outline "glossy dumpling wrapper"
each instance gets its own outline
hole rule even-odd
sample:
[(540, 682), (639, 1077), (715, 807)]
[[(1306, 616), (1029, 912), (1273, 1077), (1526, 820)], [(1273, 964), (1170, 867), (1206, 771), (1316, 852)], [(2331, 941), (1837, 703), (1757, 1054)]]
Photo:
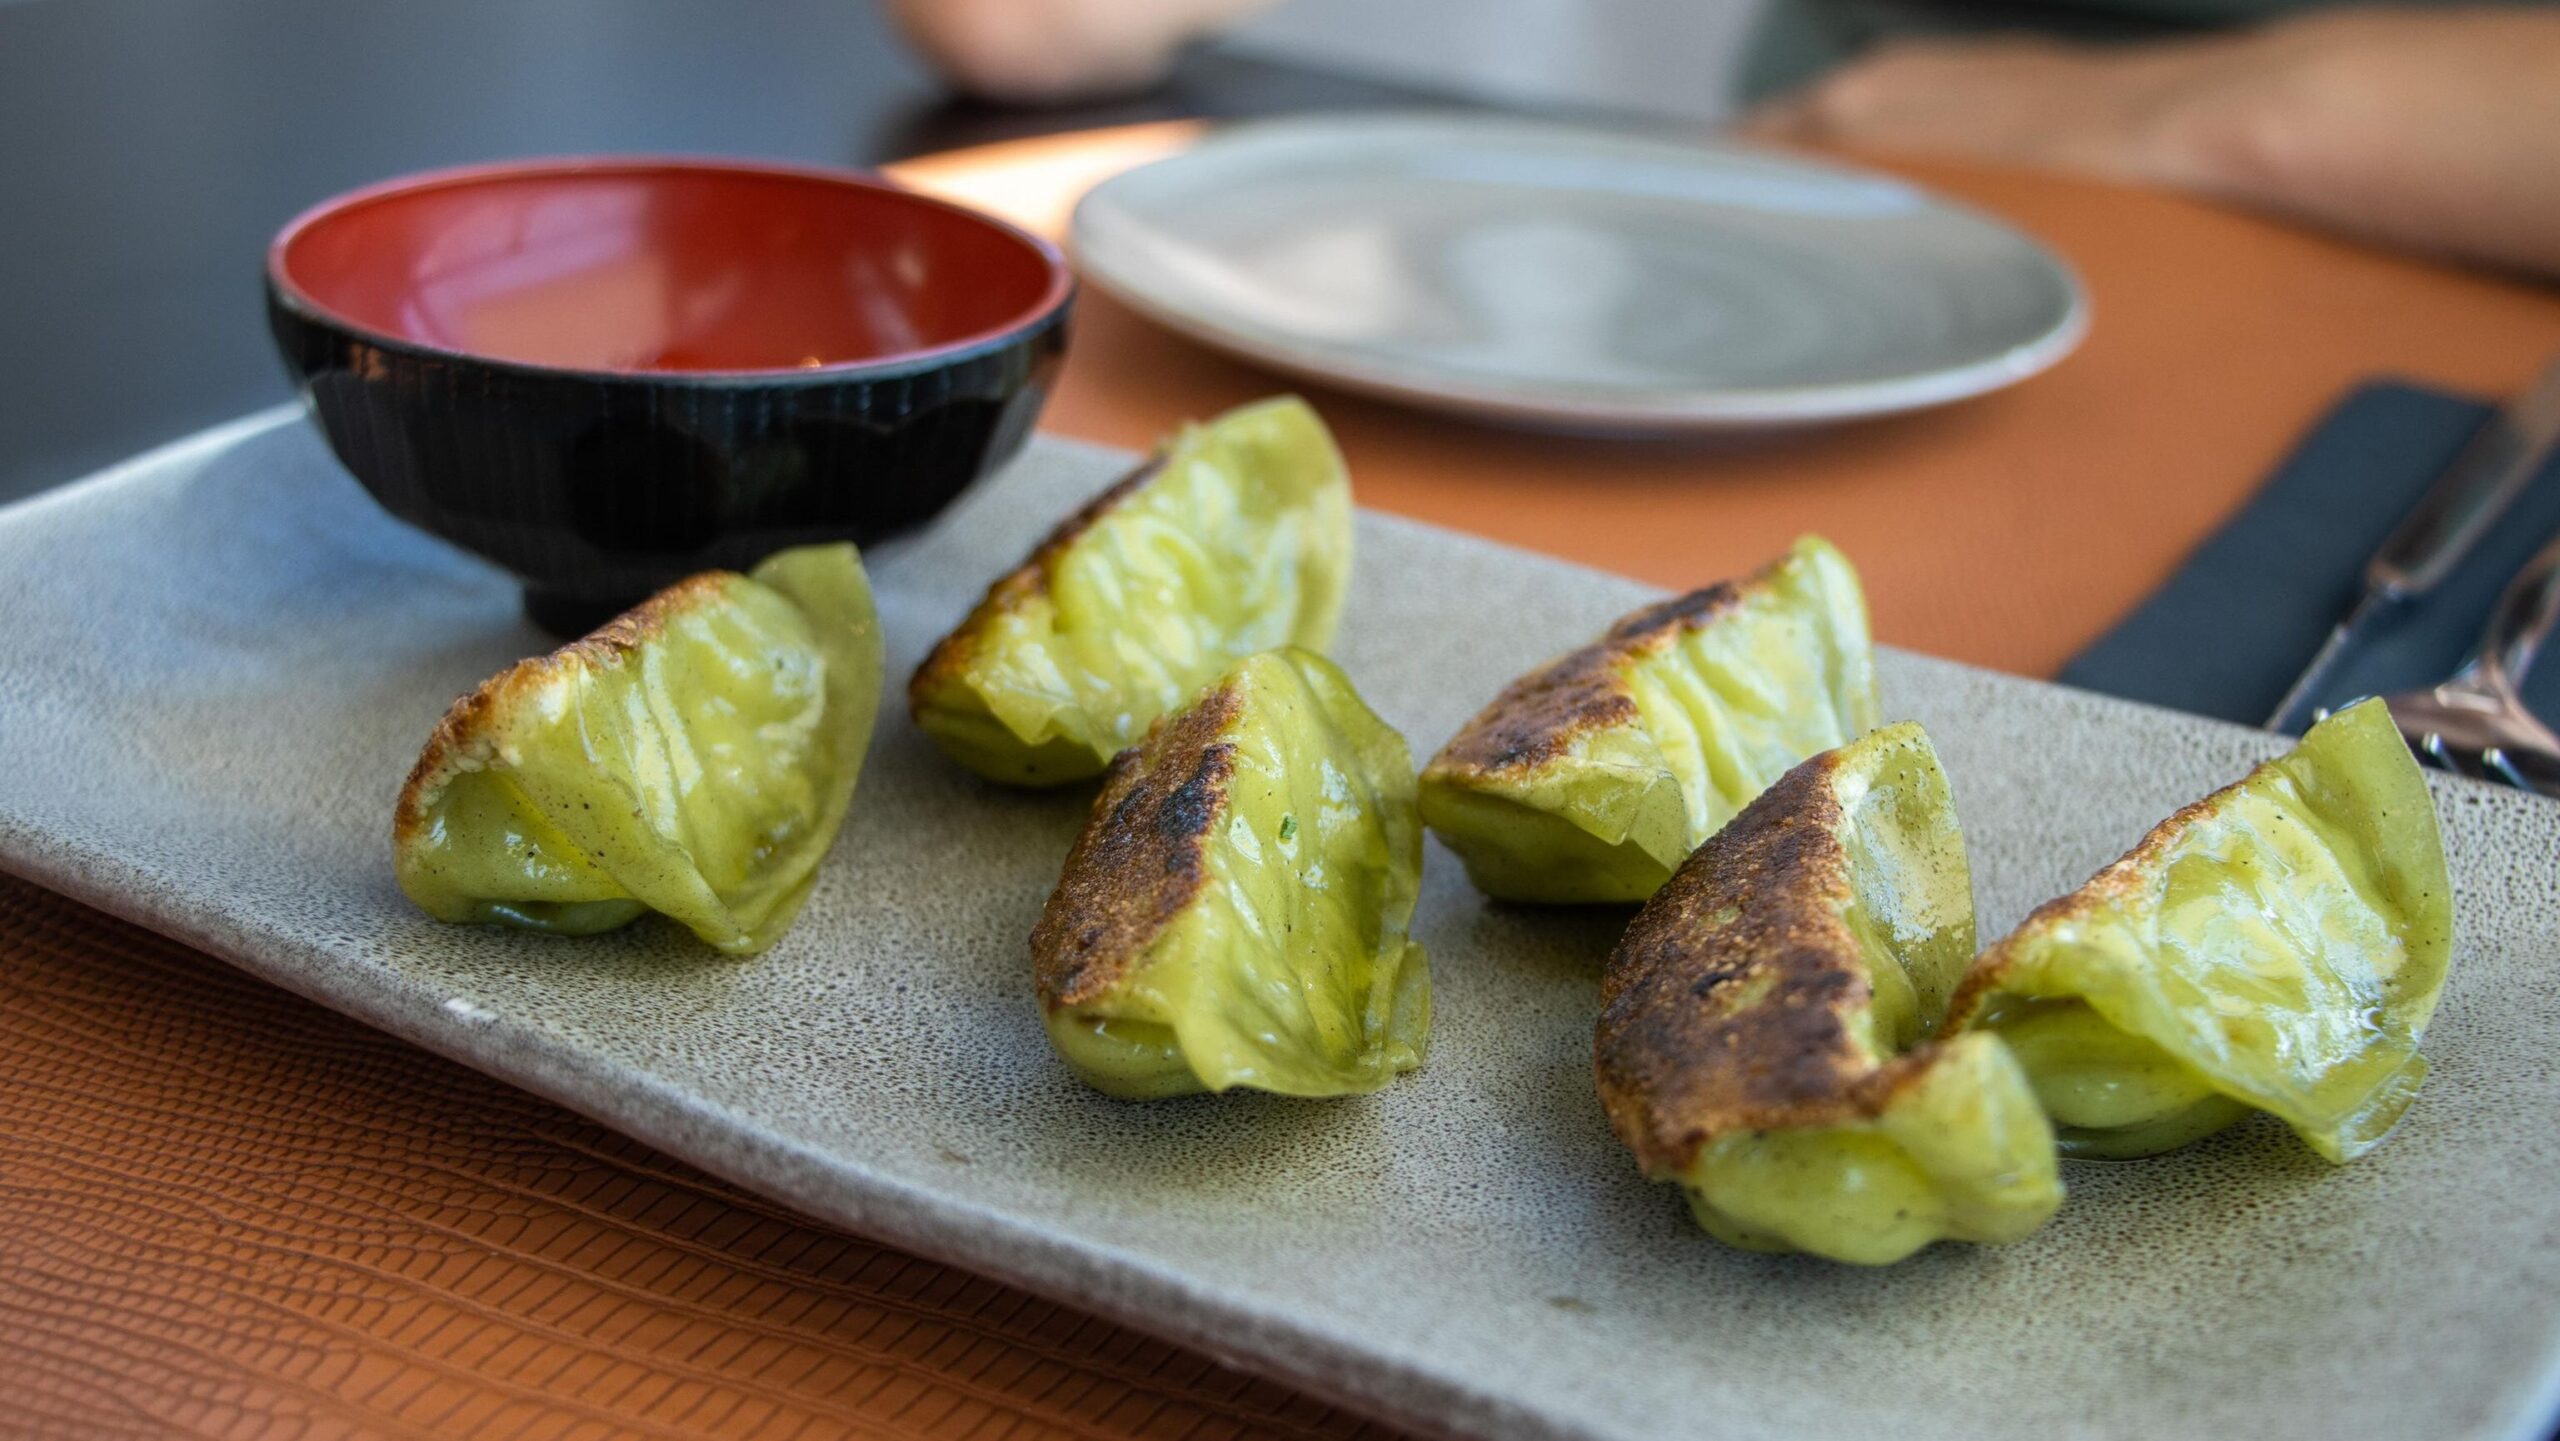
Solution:
[(1803, 762), (1762, 793), (1661, 886), (1625, 933), (1606, 970), (1596, 1045), (1597, 1087), (1614, 1128), (1649, 1177), (1679, 1182), (1700, 1225), (1723, 1241), (1749, 1250), (1802, 1251), (1861, 1265), (1891, 1263), (1936, 1240), (2009, 1243), (2042, 1227), (2062, 1199), (2054, 1139), (2022, 1071), (1996, 1036), (1926, 1041), (1974, 949), (1970, 873), (1947, 782), (1924, 732), (1904, 722)]
[(2327, 1160), (2344, 1163), (2380, 1142), (2413, 1100), (2427, 1069), (2418, 1044), (2445, 982), (2453, 931), (2450, 887), (2438, 821), (2422, 774), (2382, 703), (2372, 700), (2320, 722), (2293, 751), (2173, 816), (2076, 892), (2046, 904), (1976, 961), (1952, 1008), (1947, 1027), (2004, 1035), (2030, 1074), (2069, 1154), (2120, 1159), (2174, 1149), (2258, 1110), (2277, 1115)]
[(991, 780), (1051, 786), (1099, 775), (1113, 757), (1241, 657), (1288, 644), (1320, 651), (1332, 644), (1352, 565), (1352, 505), (1343, 461), (1322, 421), (1302, 400), (1282, 398), (1249, 405), (1177, 435), (1157, 456), (1062, 523), (1019, 568), (996, 581), (973, 612), (929, 654), (910, 683), (910, 706), (920, 727), (950, 756)]
[(399, 797), (394, 832), (397, 878), (406, 895), (439, 921), (496, 923), (565, 934), (599, 933), (657, 910), (723, 951), (740, 955), (768, 948), (793, 921), (847, 812), (877, 714), (884, 658), (873, 599), (855, 547), (843, 543), (783, 551), (747, 575), (712, 571), (679, 582), (581, 640), (507, 669), (455, 704), (433, 733)]
[(1309, 1098), (1373, 1092), (1423, 1062), (1430, 1017), (1430, 982), (1423, 951), (1407, 934), (1419, 887), (1421, 844), (1410, 757), (1401, 738), (1366, 707), (1337, 667), (1309, 651), (1281, 650), (1245, 659), (1115, 762), (1032, 938), (1038, 999), (1058, 1054), (1087, 1082), (1113, 1096), (1142, 1099), (1243, 1087)]
[(1477, 888), (1497, 898), (1541, 902), (1625, 902), (1645, 899), (1700, 845), (1792, 765), (1871, 730), (1880, 720), (1866, 610), (1855, 570), (1828, 542), (1808, 536), (1763, 571), (1652, 606), (1620, 619), (1601, 639), (1517, 680), (1455, 736), (1424, 770), (1420, 792), (1425, 822), (1462, 858)]

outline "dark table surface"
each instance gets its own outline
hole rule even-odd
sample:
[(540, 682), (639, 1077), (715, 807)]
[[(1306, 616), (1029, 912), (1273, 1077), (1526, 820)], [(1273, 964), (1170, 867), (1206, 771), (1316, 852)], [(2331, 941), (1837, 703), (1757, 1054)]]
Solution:
[[(1188, 56), (1162, 88), (1126, 104), (1013, 112), (954, 100), (908, 55), (869, 0), (414, 0), (396, 4), (312, 0), (0, 0), (0, 503), (66, 481), (137, 451), (289, 396), (260, 317), (258, 275), (265, 240), (293, 213), (336, 192), (405, 171), (501, 156), (591, 152), (727, 153), (859, 165), (1008, 136), (1146, 119), (1457, 101), (1452, 97), (1213, 49)], [(2022, 10), (2017, 0), (1767, 0), (1756, 43), (1779, 60), (1753, 67), (1762, 90), (1882, 34), (1921, 29), (2008, 27), (2031, 15), (2047, 28), (2087, 29), (2065, 9)]]
[(500, 156), (614, 151), (742, 154), (856, 165), (1011, 135), (1153, 118), (1236, 115), (1432, 99), (1409, 90), (1216, 52), (1190, 56), (1167, 85), (1136, 102), (1014, 113), (952, 100), (906, 53), (866, 0), (444, 0), (400, 5), (324, 0), (0, 0), (0, 502), (63, 482), (153, 445), (290, 396), (261, 318), (258, 279), (264, 243), (287, 217), (332, 193), (403, 171)]

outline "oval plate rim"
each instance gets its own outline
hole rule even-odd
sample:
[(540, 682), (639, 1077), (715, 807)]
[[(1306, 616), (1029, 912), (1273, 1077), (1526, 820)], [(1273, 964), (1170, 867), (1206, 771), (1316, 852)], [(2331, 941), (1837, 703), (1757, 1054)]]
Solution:
[[(1897, 177), (1773, 149), (1661, 131), (1568, 123), (1521, 116), (1426, 110), (1391, 110), (1274, 118), (1223, 126), (1182, 152), (1132, 168), (1101, 182), (1078, 201), (1070, 221), (1069, 251), (1076, 269), (1093, 287), (1158, 325), (1212, 348), (1297, 378), (1359, 394), (1510, 426), (1604, 434), (1660, 434), (1782, 427), (1885, 416), (1944, 405), (2001, 390), (2049, 369), (2076, 350), (2089, 332), (2091, 304), (2085, 283), (2068, 260), (2015, 225)], [(1528, 139), (1676, 149), (1691, 159), (1740, 159), (1831, 181), (1891, 186), (1910, 193), (1928, 210), (1997, 232), (2046, 270), (2066, 298), (2053, 323), (2012, 345), (1954, 364), (1876, 378), (1767, 387), (1736, 386), (1583, 392), (1483, 379), (1366, 357), (1359, 345), (1309, 339), (1168, 298), (1094, 241), (1095, 215), (1169, 167), (1191, 168), (1237, 149), (1277, 144), (1379, 143), (1383, 132), (1403, 130), (1406, 142), (1433, 128), (1481, 143)]]

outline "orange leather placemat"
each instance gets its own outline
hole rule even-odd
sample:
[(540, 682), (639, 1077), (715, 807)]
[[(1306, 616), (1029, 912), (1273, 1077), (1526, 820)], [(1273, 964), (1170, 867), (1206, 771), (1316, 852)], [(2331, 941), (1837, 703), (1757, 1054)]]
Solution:
[[(564, 1438), (628, 1434), (968, 1438), (1335, 1438), (1375, 1432), (1356, 1419), (1054, 1304), (805, 1223), (584, 1121), (46, 892), (0, 878), (0, 1434)], [(2511, 386), (2560, 341), (2560, 295), (2383, 256), (2171, 198), (1954, 167), (1895, 167), (2043, 234), (2083, 268), (2098, 301), (2093, 340), (2057, 372), (2005, 395), (1927, 416), (1743, 445), (1608, 445), (1502, 434), (1320, 393), (1350, 452), (1363, 501), (1678, 585), (1755, 563), (1800, 528), (1829, 532), (1862, 562), (1885, 638), (2008, 668), (2042, 672), (2145, 591), (2347, 382), (2383, 370), (2486, 391)], [(1125, 445), (1282, 383), (1152, 330), (1101, 297), (1088, 295), (1051, 428)], [(908, 177), (1054, 226), (1080, 183), (1186, 140), (1189, 128), (1153, 127), (990, 148), (902, 167)]]

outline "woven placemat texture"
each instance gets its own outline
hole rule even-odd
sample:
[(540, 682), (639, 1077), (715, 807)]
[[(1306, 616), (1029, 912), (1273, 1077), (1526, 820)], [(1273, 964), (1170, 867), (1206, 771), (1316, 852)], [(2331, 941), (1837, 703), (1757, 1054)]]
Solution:
[(214, 959), (8, 876), (0, 878), (0, 1429), (11, 1437), (583, 1438), (634, 1435), (1118, 1441), (1392, 1441), (1394, 1433), (1194, 1354), (995, 1283), (806, 1222), (574, 1115), (240, 974)]

